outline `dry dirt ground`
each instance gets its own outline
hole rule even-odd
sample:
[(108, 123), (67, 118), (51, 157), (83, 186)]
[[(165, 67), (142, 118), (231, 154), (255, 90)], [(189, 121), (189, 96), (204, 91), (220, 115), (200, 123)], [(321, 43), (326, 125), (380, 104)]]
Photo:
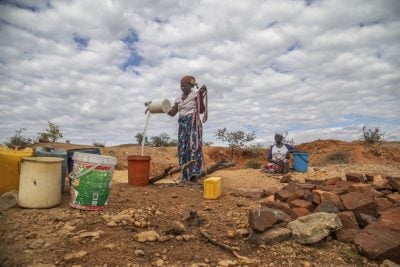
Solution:
[[(246, 238), (248, 209), (266, 200), (235, 197), (231, 193), (235, 188), (254, 187), (283, 186), (279, 181), (280, 176), (262, 173), (257, 169), (246, 168), (251, 163), (265, 163), (265, 150), (247, 149), (235, 153), (236, 167), (220, 170), (208, 175), (222, 177), (222, 196), (216, 200), (204, 200), (201, 185), (185, 187), (163, 182), (143, 187), (127, 185), (127, 155), (139, 155), (141, 147), (130, 145), (103, 147), (101, 153), (118, 157), (118, 166), (114, 173), (109, 205), (105, 211), (84, 211), (68, 207), (69, 194), (64, 192), (61, 204), (55, 208), (45, 209), (25, 209), (18, 207), (0, 211), (0, 266), (48, 266), (102, 266), (379, 266), (379, 262), (370, 261), (358, 254), (356, 247), (330, 239), (324, 240), (313, 246), (303, 246), (291, 241), (273, 245), (260, 246), (251, 244)], [(400, 142), (387, 142), (379, 144), (367, 144), (363, 142), (344, 142), (332, 140), (319, 140), (297, 146), (299, 150), (309, 152), (310, 158), (309, 172), (303, 173), (291, 172), (293, 180), (303, 182), (306, 178), (323, 179), (338, 176), (344, 178), (345, 172), (377, 173), (400, 176)], [(158, 148), (146, 147), (144, 153), (151, 156), (151, 176), (159, 174), (167, 167), (177, 165), (176, 148)], [(210, 166), (229, 157), (229, 152), (226, 148), (204, 147), (205, 165)], [(200, 235), (200, 229), (204, 230), (214, 239), (235, 249), (239, 255), (247, 257), (250, 261), (240, 260), (231, 253), (209, 242)], [(137, 241), (135, 237), (139, 232), (154, 230), (160, 237), (158, 241), (144, 243)], [(67, 149), (83, 147), (77, 145), (55, 144), (53, 146)], [(199, 217), (190, 220), (190, 211), (195, 211)], [(168, 180), (179, 180), (178, 173)]]

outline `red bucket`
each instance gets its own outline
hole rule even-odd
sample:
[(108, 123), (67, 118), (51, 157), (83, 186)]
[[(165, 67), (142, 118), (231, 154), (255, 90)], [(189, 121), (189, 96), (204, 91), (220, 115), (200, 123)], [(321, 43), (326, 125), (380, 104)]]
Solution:
[(128, 184), (130, 185), (141, 186), (145, 186), (149, 184), (150, 163), (151, 157), (149, 156), (129, 156), (127, 157), (128, 163)]

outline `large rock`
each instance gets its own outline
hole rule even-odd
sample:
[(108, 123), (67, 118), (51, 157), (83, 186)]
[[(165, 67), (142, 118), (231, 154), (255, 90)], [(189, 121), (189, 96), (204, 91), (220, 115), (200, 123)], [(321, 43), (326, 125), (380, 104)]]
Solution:
[(367, 226), (360, 234), (356, 235), (354, 241), (360, 254), (361, 254), (372, 260), (383, 261), (381, 260), (387, 259), (391, 260), (397, 263), (400, 263), (400, 225), (394, 224), (392, 222), (384, 221), (378, 221)]
[(282, 211), (288, 215), (293, 219), (295, 219), (298, 217), (296, 213), (291, 210), (289, 205), (288, 203), (278, 202), (263, 202), (262, 201), (261, 206), (268, 207), (273, 209), (277, 209)]
[(284, 212), (278, 209), (274, 209), (262, 206), (262, 207), (253, 208), (249, 210), (248, 221), (250, 227), (254, 230), (258, 232), (262, 232), (272, 227), (277, 223), (286, 222), (288, 222), (292, 220), (292, 218)]
[(305, 216), (301, 217), (292, 222), (288, 223), (287, 228), (292, 229), (292, 234), (296, 242), (303, 244), (314, 244), (318, 242), (326, 237), (331, 233), (341, 228), (342, 226), (339, 218), (336, 214), (330, 213), (318, 212)]
[(359, 173), (350, 172), (345, 174), (346, 180), (347, 181), (357, 183), (364, 183), (364, 175), (360, 173)]
[(332, 178), (328, 178), (323, 181), (323, 185), (333, 185), (338, 181), (342, 181), (342, 178), (340, 177), (334, 177)]
[(258, 232), (262, 232), (269, 228), (271, 228), (278, 220), (278, 213), (276, 210), (265, 207), (256, 207), (258, 208), (253, 208), (249, 210), (248, 219), (249, 226), (254, 230)]
[(380, 220), (392, 223), (399, 226), (400, 228), (400, 207), (396, 207), (385, 210), (381, 214)]
[(399, 192), (400, 192), (400, 177), (398, 177), (388, 176), (387, 179), (389, 183), (392, 187), (394, 189)]
[(360, 229), (341, 229), (337, 231), (336, 230), (335, 235), (338, 241), (346, 243), (354, 243), (354, 240), (355, 236), (361, 232), (363, 231)]
[(315, 212), (319, 212), (334, 213), (338, 213), (340, 211), (338, 207), (332, 202), (328, 200), (324, 200), (318, 205), (314, 211)]
[(355, 216), (353, 212), (349, 211), (346, 211), (337, 213), (337, 214), (342, 224), (342, 229), (359, 229), (359, 227)]
[(392, 194), (389, 194), (386, 196), (388, 199), (394, 203), (400, 203), (400, 194), (397, 192), (396, 192)]
[(352, 211), (355, 213), (356, 217), (361, 213), (367, 214), (373, 216), (373, 217), (377, 217), (378, 213), (377, 215), (376, 205), (373, 198), (367, 194), (364, 194), (360, 192), (356, 191), (357, 192), (351, 192), (340, 196), (345, 209), (348, 210)]
[(266, 231), (262, 233), (258, 233), (252, 230), (250, 231), (249, 240), (255, 243), (260, 244), (272, 244), (282, 242), (287, 240), (291, 238), (291, 230), (288, 229), (283, 227), (275, 226), (274, 227), (269, 229)]
[(237, 197), (244, 197), (249, 198), (258, 199), (262, 198), (266, 196), (265, 190), (264, 189), (256, 188), (237, 188), (236, 190), (235, 188), (232, 194)]
[(333, 192), (328, 192), (321, 190), (313, 190), (313, 192), (312, 193), (320, 197), (321, 202), (327, 200), (331, 202), (337, 207), (340, 209), (343, 209), (343, 205), (339, 195)]
[(295, 200), (293, 200), (289, 203), (292, 208), (299, 208), (299, 207), (307, 209), (310, 211), (311, 211), (316, 207), (313, 204), (305, 200), (297, 199)]
[(393, 202), (389, 201), (388, 199), (379, 197), (380, 198), (374, 198), (374, 202), (377, 208), (377, 210), (378, 212), (387, 210), (393, 206)]

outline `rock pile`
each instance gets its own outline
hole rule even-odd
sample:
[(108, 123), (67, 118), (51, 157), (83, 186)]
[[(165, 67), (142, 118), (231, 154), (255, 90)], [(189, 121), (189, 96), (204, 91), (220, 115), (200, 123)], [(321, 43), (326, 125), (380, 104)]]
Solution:
[(274, 188), (257, 191), (253, 189), (246, 193), (244, 188), (239, 192), (233, 192), (238, 196), (259, 196), (268, 197), (268, 201), (261, 202), (261, 206), (249, 209), (248, 220), (250, 228), (249, 240), (261, 244), (269, 244), (286, 240), (293, 237), (295, 241), (301, 244), (314, 244), (329, 236), (343, 242), (355, 244), (359, 252), (370, 259), (380, 261), (388, 259), (400, 264), (400, 177), (394, 177), (375, 174), (347, 173), (344, 180), (340, 177), (329, 178), (324, 180), (312, 180), (306, 179), (306, 183), (296, 183), (291, 181), (279, 190)]

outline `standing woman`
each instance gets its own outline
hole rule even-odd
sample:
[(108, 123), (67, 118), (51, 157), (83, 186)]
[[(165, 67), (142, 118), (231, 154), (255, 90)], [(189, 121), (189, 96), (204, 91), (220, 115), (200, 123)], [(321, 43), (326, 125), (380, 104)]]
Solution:
[(179, 164), (182, 168), (182, 182), (195, 181), (200, 177), (203, 162), (202, 143), (202, 122), (199, 115), (204, 113), (203, 118), (203, 124), (207, 119), (207, 87), (204, 85), (199, 89), (194, 77), (192, 76), (184, 76), (181, 80), (181, 85), (182, 95), (175, 100), (175, 104), (168, 113), (171, 116), (175, 116), (179, 111), (179, 117), (178, 121), (179, 125), (178, 136), (178, 152)]

